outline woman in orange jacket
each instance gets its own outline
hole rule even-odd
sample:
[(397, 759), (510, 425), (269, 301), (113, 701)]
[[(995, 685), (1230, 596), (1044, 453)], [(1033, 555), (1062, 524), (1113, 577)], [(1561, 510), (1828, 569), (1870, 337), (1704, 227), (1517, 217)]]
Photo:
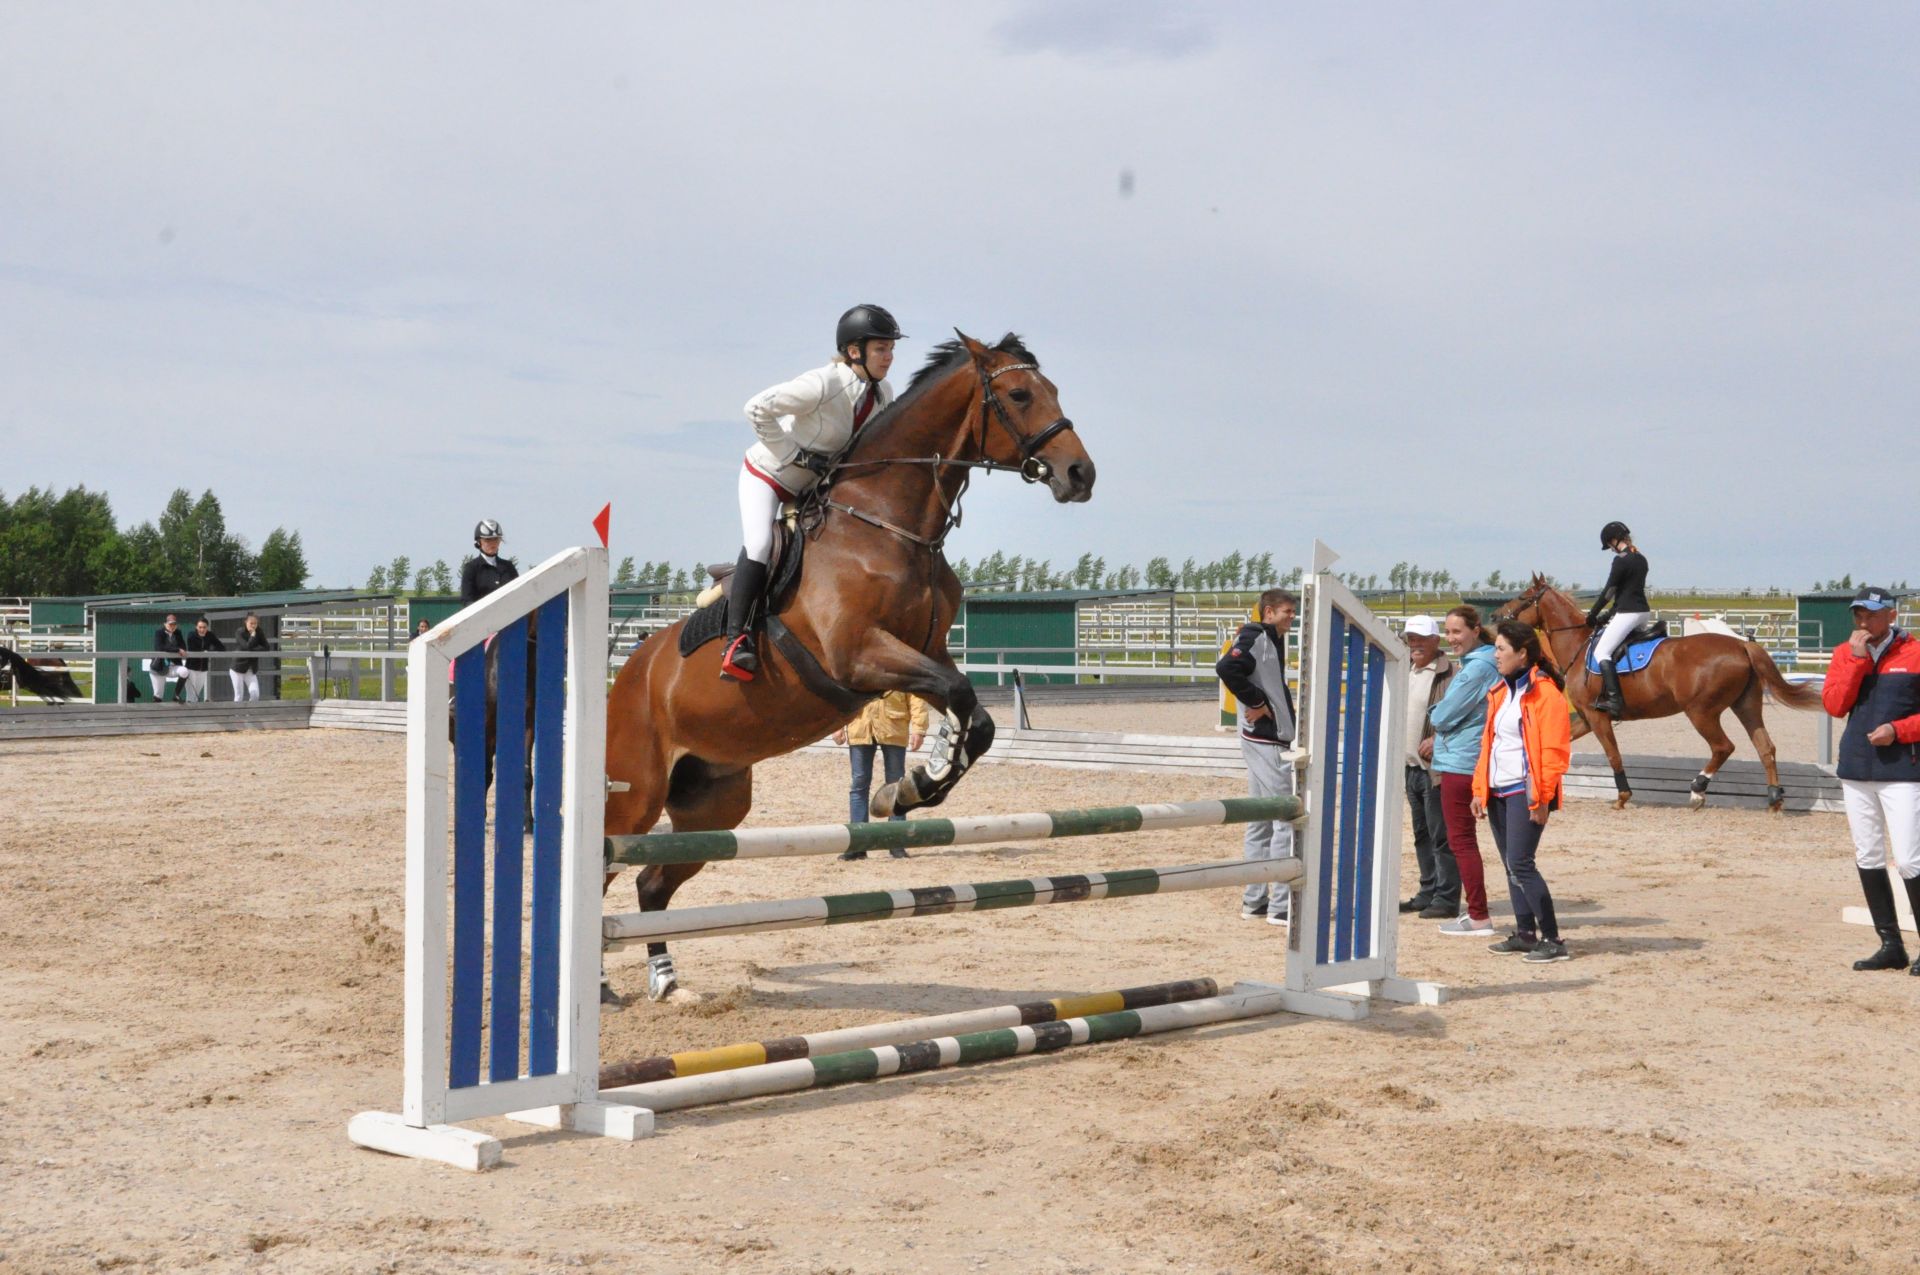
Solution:
[(1570, 959), (1559, 933), (1550, 891), (1535, 864), (1535, 853), (1552, 811), (1557, 810), (1570, 753), (1570, 718), (1561, 675), (1543, 650), (1536, 630), (1514, 619), (1496, 625), (1494, 664), (1502, 679), (1488, 695), (1488, 710), (1473, 782), (1473, 815), (1486, 817), (1506, 869), (1517, 930), (1488, 949), (1499, 954), (1519, 953), (1530, 964)]

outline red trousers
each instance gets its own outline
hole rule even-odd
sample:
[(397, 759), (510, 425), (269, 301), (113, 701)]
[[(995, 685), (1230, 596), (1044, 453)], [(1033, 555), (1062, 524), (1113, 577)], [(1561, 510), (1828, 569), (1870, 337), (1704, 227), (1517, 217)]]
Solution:
[(1483, 920), (1489, 917), (1482, 862), (1476, 836), (1476, 820), (1472, 815), (1473, 780), (1471, 775), (1439, 773), (1442, 809), (1450, 846), (1459, 868), (1463, 903), (1468, 914), (1476, 920)]

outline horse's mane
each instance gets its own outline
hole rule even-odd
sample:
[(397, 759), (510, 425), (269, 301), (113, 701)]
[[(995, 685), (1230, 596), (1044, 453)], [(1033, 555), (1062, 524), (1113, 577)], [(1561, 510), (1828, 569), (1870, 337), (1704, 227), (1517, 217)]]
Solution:
[[(923, 365), (912, 375), (906, 390), (871, 420), (856, 438), (854, 445), (856, 450), (862, 445), (885, 437), (889, 425), (935, 384), (970, 360), (971, 356), (963, 342), (956, 337), (933, 347)], [(1015, 332), (1008, 332), (991, 347), (992, 351), (1010, 354), (1020, 361), (1038, 365), (1038, 360)]]
[[(956, 363), (970, 357), (964, 344), (957, 338), (937, 345), (930, 351), (926, 362), (914, 373), (902, 398), (907, 397)], [(1021, 361), (1038, 365), (1038, 361), (1016, 333), (1008, 332), (990, 348), (995, 351), (1011, 354)]]

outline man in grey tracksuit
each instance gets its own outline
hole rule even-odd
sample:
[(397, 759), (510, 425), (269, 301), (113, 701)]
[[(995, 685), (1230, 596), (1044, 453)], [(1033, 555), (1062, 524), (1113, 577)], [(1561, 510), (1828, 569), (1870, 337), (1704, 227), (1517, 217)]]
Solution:
[[(1248, 770), (1249, 796), (1294, 796), (1294, 770), (1286, 755), (1293, 743), (1296, 717), (1285, 674), (1286, 635), (1292, 625), (1298, 606), (1295, 595), (1283, 589), (1269, 589), (1259, 597), (1260, 622), (1244, 624), (1216, 666), (1217, 675), (1235, 697), (1242, 753)], [(1293, 826), (1285, 821), (1264, 821), (1246, 825), (1244, 855), (1248, 861), (1293, 857)], [(1245, 887), (1241, 917), (1251, 919), (1263, 916), (1272, 924), (1287, 923), (1291, 888), (1283, 884), (1256, 883)]]

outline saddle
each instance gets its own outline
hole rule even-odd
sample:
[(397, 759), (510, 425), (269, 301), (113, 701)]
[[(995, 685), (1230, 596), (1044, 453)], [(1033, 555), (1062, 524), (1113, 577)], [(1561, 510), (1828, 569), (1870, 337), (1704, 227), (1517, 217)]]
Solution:
[[(777, 613), (798, 581), (804, 556), (805, 537), (799, 534), (798, 513), (791, 505), (783, 506), (782, 517), (775, 525), (767, 589), (756, 610), (763, 623)], [(687, 620), (680, 633), (679, 652), (684, 659), (724, 632), (728, 596), (732, 593), (735, 562), (708, 564), (706, 569), (713, 582), (696, 597), (696, 605), (699, 609)]]
[[(1665, 620), (1650, 619), (1634, 629), (1615, 653), (1616, 672), (1622, 676), (1642, 670), (1650, 661), (1655, 650), (1670, 637)], [(1600, 670), (1594, 655), (1594, 646), (1590, 641), (1585, 650), (1585, 664), (1588, 672), (1598, 675)]]

